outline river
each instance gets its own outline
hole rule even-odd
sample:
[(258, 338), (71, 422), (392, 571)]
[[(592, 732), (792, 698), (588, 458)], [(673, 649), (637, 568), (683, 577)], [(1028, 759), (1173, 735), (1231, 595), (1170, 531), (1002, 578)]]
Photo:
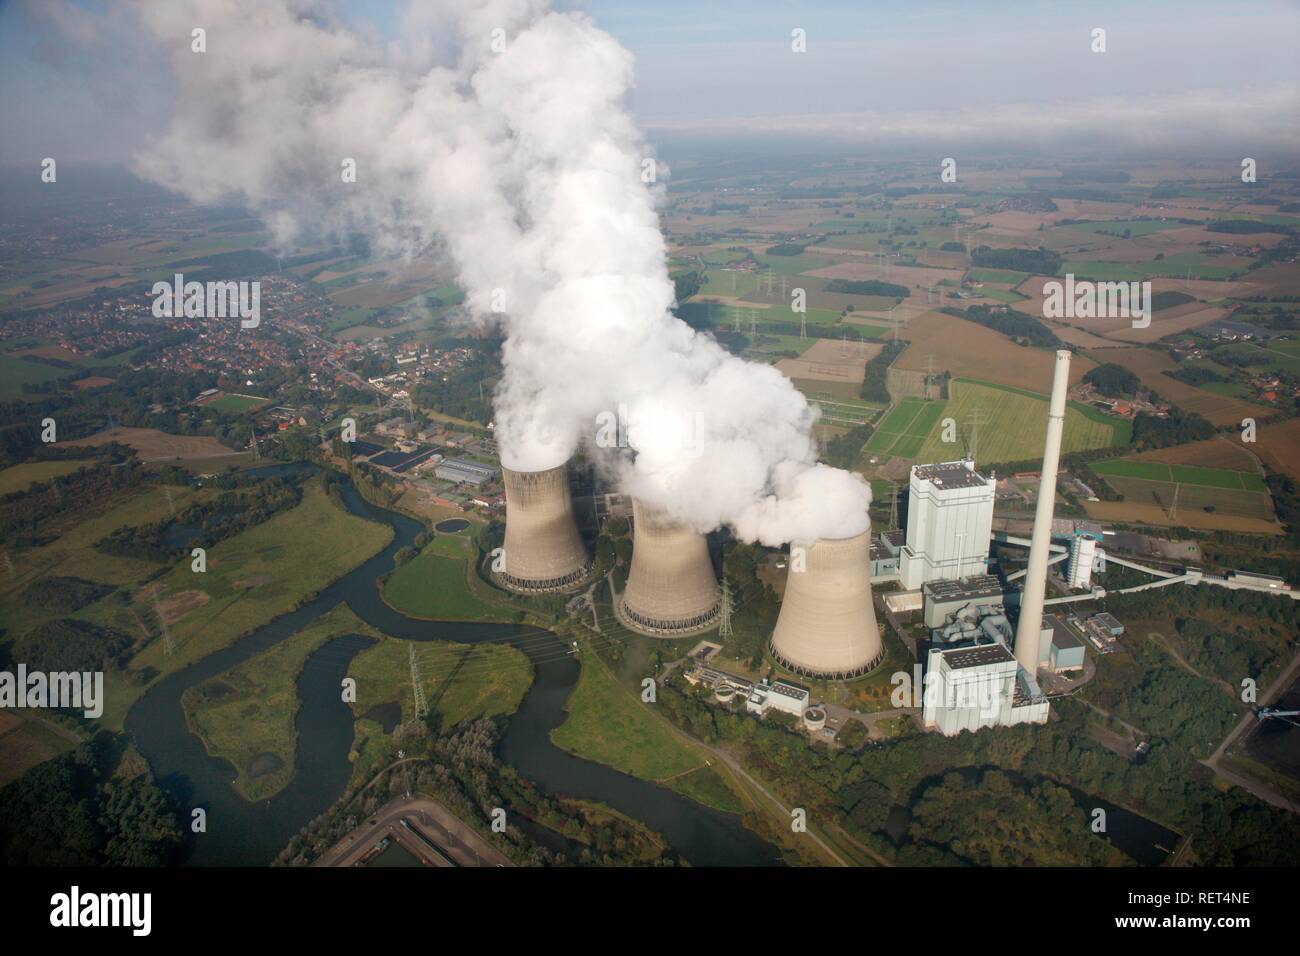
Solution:
[(506, 642), (520, 649), (533, 663), (535, 676), (501, 742), (498, 756), (547, 793), (601, 802), (657, 830), (677, 853), (696, 866), (776, 865), (782, 862), (776, 849), (743, 826), (738, 816), (708, 808), (665, 788), (565, 752), (552, 743), (548, 733), (564, 721), (563, 707), (578, 680), (579, 660), (564, 654), (565, 645), (551, 632), (519, 625), (421, 621), (406, 617), (382, 602), (375, 579), (392, 568), (395, 551), (411, 544), (423, 526), (409, 517), (368, 503), (347, 483), (342, 496), (351, 513), (390, 525), (396, 534), (388, 547), (359, 566), (302, 607), (267, 624), (229, 646), (157, 682), (130, 710), (125, 725), (162, 786), (183, 806), (186, 826), (194, 808), (205, 810), (207, 831), (196, 835), (188, 863), (196, 865), (264, 865), (270, 863), (298, 830), (330, 807), (343, 794), (352, 770), (347, 757), (353, 738), (353, 716), (338, 691), (352, 658), (372, 642), (366, 636), (345, 634), (326, 643), (309, 658), (298, 681), (299, 702), (294, 778), (275, 798), (254, 804), (246, 801), (233, 789), (234, 769), (227, 761), (207, 755), (199, 739), (188, 731), (181, 705), (183, 691), (251, 658), (286, 639), (344, 600), (363, 621), (393, 637), (409, 641), (446, 640), (463, 643)]

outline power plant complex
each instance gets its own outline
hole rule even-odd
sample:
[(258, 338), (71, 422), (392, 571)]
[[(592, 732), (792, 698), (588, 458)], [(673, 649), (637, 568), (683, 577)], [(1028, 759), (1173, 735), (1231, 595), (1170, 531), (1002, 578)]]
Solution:
[[(1044, 450), (1030, 539), (992, 530), (997, 477), (981, 473), (970, 458), (911, 466), (905, 529), (791, 543), (781, 607), (767, 645), (772, 659), (783, 670), (815, 680), (854, 680), (878, 668), (886, 654), (873, 602), (873, 584), (898, 584), (882, 597), (891, 615), (920, 611), (929, 640), (918, 641), (890, 617), (903, 642), (915, 647), (923, 690), (917, 702), (924, 727), (948, 735), (990, 727), (1045, 722), (1050, 713), (1049, 689), (1061, 674), (1084, 670), (1086, 643), (1107, 654), (1123, 625), (1105, 613), (1084, 622), (1072, 615), (1045, 614), (1045, 607), (1106, 596), (1092, 581), (1093, 570), (1106, 559), (1100, 530), (1063, 531), (1067, 543), (1053, 542), (1054, 507), (1067, 401), (1071, 352), (1056, 351)], [(706, 632), (728, 623), (728, 605), (704, 536), (646, 501), (619, 499), (619, 513), (631, 518), (632, 554), (625, 587), (613, 603), (621, 625), (644, 636), (672, 639)], [(589, 582), (595, 566), (579, 531), (565, 465), (534, 472), (503, 469), (506, 500), (504, 563), (493, 575), (502, 586), (523, 594), (576, 591)], [(1190, 568), (1179, 574), (1113, 556), (1113, 561), (1155, 576), (1156, 581), (1120, 589), (1132, 591), (1178, 583), (1218, 585), (1299, 597), (1281, 581), (1236, 573), (1219, 579)], [(1026, 568), (1005, 574), (989, 557), (992, 542), (1029, 549)], [(1047, 599), (1048, 570), (1058, 563), (1066, 570), (1058, 587), (1082, 592)], [(723, 692), (743, 687), (748, 679), (718, 672)], [(845, 526), (861, 526), (864, 515), (845, 515)], [(762, 702), (751, 696), (752, 711), (765, 712)], [(746, 691), (762, 697), (766, 682)]]

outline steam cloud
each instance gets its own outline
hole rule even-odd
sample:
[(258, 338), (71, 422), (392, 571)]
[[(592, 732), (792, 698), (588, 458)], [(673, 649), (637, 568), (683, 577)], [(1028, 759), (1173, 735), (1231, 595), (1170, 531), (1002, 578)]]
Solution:
[[(142, 7), (142, 19), (171, 57), (178, 84), (175, 115), (167, 132), (137, 156), (138, 173), (202, 202), (237, 199), (261, 214), (281, 244), (290, 245), (307, 230), (362, 231), (385, 254), (443, 254), (453, 263), (473, 314), (502, 325), (504, 376), (495, 396), (497, 435), (505, 466), (518, 470), (553, 468), (583, 446), (619, 476), (623, 488), (702, 531), (729, 524), (741, 538), (770, 544), (859, 534), (867, 528), (870, 487), (856, 475), (818, 463), (810, 431), (817, 413), (775, 368), (743, 362), (671, 315), (674, 294), (652, 189), (642, 182), (642, 160), (650, 154), (622, 105), (633, 76), (633, 56), (583, 14), (552, 12), (542, 0), (481, 0), (411, 7), (399, 46), (344, 26), (326, 6), (305, 0), (190, 0)], [(597, 447), (598, 418), (623, 408), (627, 449)], [(190, 31), (198, 25), (207, 31), (207, 53), (190, 52)], [(356, 159), (357, 182), (340, 179), (342, 158)], [(494, 297), (504, 294), (504, 314), (493, 314)]]

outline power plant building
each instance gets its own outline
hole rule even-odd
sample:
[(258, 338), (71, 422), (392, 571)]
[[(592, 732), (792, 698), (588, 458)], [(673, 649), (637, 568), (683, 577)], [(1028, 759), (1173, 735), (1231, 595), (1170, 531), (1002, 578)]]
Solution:
[(1006, 590), (997, 575), (978, 574), (958, 580), (941, 580), (929, 582), (922, 586), (924, 624), (931, 629), (940, 627), (965, 610), (980, 607), (1003, 605)]
[(506, 588), (523, 593), (542, 593), (566, 590), (578, 586), (588, 578), (594, 566), (578, 531), (569, 485), (566, 464), (542, 471), (527, 472), (502, 468), (506, 500), (506, 526), (501, 569), (494, 572), (497, 579)]
[(712, 628), (717, 622), (721, 611), (720, 592), (704, 535), (674, 521), (662, 512), (634, 500), (633, 505), (633, 554), (626, 587), (616, 606), (616, 614), (625, 625), (638, 632), (661, 637), (677, 637)]
[(1091, 578), (1098, 555), (1098, 542), (1102, 536), (1088, 531), (1075, 531), (1071, 538), (1066, 576), (1068, 585), (1073, 589), (1087, 589), (1091, 587)]
[(826, 679), (848, 679), (862, 675), (877, 666), (884, 654), (872, 603), (870, 556), (870, 530), (847, 539), (819, 539), (810, 544), (792, 544), (786, 587), (771, 643), (772, 656), (785, 668), (804, 675)]
[(985, 573), (987, 569), (997, 479), (981, 475), (970, 460), (912, 466), (909, 487), (906, 541), (899, 562), (900, 579), (904, 589), (915, 590), (928, 581), (959, 578)]
[(953, 648), (932, 648), (928, 656), (922, 710), (925, 727), (953, 737), (965, 730), (977, 731), (986, 727), (1046, 722), (1050, 704), (1033, 681), (1029, 680), (1006, 645), (1000, 642)]

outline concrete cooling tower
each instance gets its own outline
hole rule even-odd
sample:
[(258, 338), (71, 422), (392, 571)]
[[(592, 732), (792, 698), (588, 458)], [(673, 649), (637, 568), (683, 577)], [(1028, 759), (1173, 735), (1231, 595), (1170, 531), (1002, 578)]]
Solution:
[[(830, 679), (846, 679), (862, 675), (876, 666), (883, 656), (883, 647), (874, 613), (870, 583), (870, 530), (848, 539), (819, 539), (810, 545), (793, 545), (783, 602), (771, 642), (772, 654), (783, 667), (807, 676)], [(804, 570), (796, 571), (798, 548), (803, 547)]]
[(661, 511), (633, 501), (633, 556), (626, 588), (616, 607), (617, 617), (629, 628), (651, 636), (676, 637), (708, 629), (717, 623), (721, 610), (719, 589), (704, 536), (671, 520)]
[(508, 589), (523, 593), (562, 591), (580, 584), (590, 575), (593, 565), (577, 528), (565, 465), (542, 471), (526, 472), (502, 469), (506, 496), (506, 529), (504, 543), (504, 569), (495, 573), (497, 580)]

